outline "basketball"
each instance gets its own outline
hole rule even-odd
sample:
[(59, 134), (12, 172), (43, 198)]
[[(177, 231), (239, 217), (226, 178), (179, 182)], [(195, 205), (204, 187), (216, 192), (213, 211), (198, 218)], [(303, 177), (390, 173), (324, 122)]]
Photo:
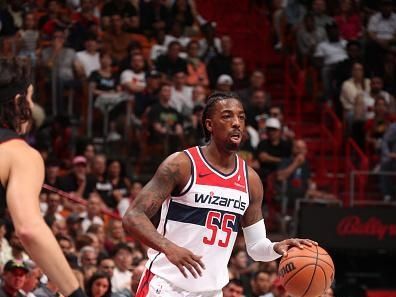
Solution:
[(279, 264), (279, 268), (278, 272), (280, 280), (286, 291), (293, 297), (317, 297), (323, 294), (324, 291), (330, 287), (334, 279), (334, 275), (335, 271), (333, 261), (327, 252), (322, 248), (318, 246), (304, 246), (304, 248), (300, 249), (296, 247), (290, 249), (287, 256), (282, 258)]

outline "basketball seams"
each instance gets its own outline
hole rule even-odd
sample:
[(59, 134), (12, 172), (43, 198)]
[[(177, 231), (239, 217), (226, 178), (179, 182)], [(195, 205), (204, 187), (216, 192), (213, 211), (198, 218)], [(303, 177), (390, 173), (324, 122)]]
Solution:
[(312, 274), (311, 279), (308, 285), (306, 290), (305, 291), (302, 296), (303, 297), (306, 295), (309, 290), (309, 289), (311, 286), (313, 280), (314, 274), (315, 276), (317, 265), (318, 259), (318, 255), (317, 253), (316, 258), (314, 270)]
[(293, 272), (295, 273), (291, 276), (289, 278), (284, 284), (284, 287), (286, 287), (289, 281), (295, 277), (298, 273), (299, 272), (305, 268), (309, 266), (316, 265), (313, 263), (308, 263), (310, 264), (306, 264), (296, 271)]
[[(280, 261), (279, 266), (282, 266), (283, 262), (291, 259), (298, 258), (316, 258), (312, 256), (296, 255), (298, 256), (294, 256), (283, 259), (285, 260)], [(332, 268), (335, 266), (330, 263), (322, 259), (318, 258), (316, 259), (320, 261), (321, 261), (326, 264), (331, 268), (334, 273), (336, 271)]]
[(325, 290), (327, 287), (327, 276), (325, 271), (321, 266), (317, 266), (322, 270), (324, 276), (325, 284)]

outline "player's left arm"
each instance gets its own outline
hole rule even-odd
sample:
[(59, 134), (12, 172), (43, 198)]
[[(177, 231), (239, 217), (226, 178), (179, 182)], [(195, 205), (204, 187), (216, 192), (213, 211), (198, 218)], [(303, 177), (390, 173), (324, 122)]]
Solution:
[(248, 207), (241, 221), (248, 254), (256, 261), (271, 261), (276, 259), (282, 255), (286, 255), (288, 249), (294, 246), (301, 248), (305, 245), (310, 246), (317, 243), (308, 239), (287, 239), (280, 242), (271, 242), (267, 237), (266, 230), (262, 214), (263, 186), (261, 181), (257, 173), (252, 168), (248, 167), (248, 179), (250, 202)]

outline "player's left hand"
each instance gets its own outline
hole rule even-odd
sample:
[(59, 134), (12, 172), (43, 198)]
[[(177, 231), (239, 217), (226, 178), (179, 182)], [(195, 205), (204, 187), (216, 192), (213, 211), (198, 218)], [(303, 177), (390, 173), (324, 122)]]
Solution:
[(295, 247), (299, 247), (297, 248), (303, 249), (305, 244), (307, 246), (318, 245), (318, 243), (309, 239), (290, 238), (292, 239), (287, 239), (279, 242), (274, 245), (274, 251), (283, 256), (287, 256), (287, 252), (290, 248)]

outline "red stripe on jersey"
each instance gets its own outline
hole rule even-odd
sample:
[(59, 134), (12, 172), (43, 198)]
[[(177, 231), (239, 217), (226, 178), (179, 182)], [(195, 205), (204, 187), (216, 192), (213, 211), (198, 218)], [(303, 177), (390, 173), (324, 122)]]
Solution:
[(135, 297), (146, 297), (148, 294), (149, 290), (149, 286), (150, 282), (154, 276), (154, 275), (151, 271), (147, 269), (144, 274), (139, 284)]
[(237, 171), (234, 170), (231, 174), (225, 175), (218, 171), (212, 168), (207, 165), (207, 161), (203, 160), (202, 156), (200, 155), (198, 147), (188, 148), (188, 151), (193, 159), (195, 164), (196, 181), (195, 183), (199, 185), (204, 185), (215, 186), (233, 189), (241, 191), (247, 193), (246, 184), (246, 176), (244, 171), (245, 165), (243, 159), (236, 156), (237, 160)]

